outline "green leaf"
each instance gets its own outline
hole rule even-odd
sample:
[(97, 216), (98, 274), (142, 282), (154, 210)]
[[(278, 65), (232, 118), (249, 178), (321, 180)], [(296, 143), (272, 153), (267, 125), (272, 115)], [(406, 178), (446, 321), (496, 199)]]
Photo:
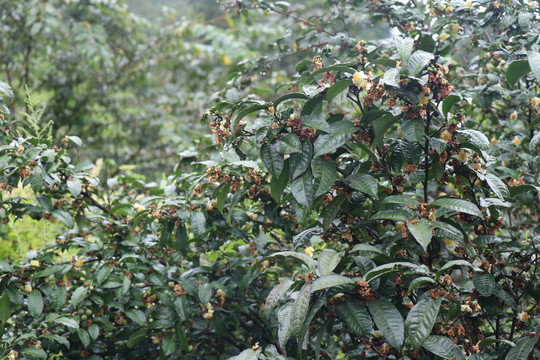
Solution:
[[(516, 342), (516, 346), (511, 349), (506, 355), (505, 360), (526, 360), (533, 349), (538, 340), (538, 335), (533, 337), (525, 337), (520, 339)], [(540, 59), (537, 60), (540, 61)]]
[(318, 94), (305, 103), (300, 114), (302, 118), (303, 117), (307, 115), (319, 115), (322, 111), (323, 100), (325, 99), (324, 95), (322, 94)]
[(181, 295), (174, 300), (174, 307), (180, 321), (185, 321), (189, 319), (189, 307), (186, 295)]
[(32, 172), (29, 181), (30, 179), (30, 184), (33, 192), (37, 195), (40, 191), (43, 184), (44, 179), (41, 170), (37, 170), (36, 173)]
[(483, 150), (487, 150), (490, 146), (490, 142), (488, 138), (481, 132), (477, 130), (471, 129), (466, 129), (464, 130), (457, 130), (457, 134), (458, 133), (462, 135), (469, 141), (480, 149)]
[(523, 193), (532, 191), (535, 192), (540, 192), (540, 188), (536, 186), (532, 185), (519, 185), (517, 186), (513, 186), (509, 188), (509, 192), (511, 197), (514, 197)]
[(419, 266), (412, 263), (406, 262), (393, 262), (395, 263), (390, 263), (379, 266), (371, 270), (364, 275), (365, 280), (369, 282), (382, 276), (389, 273), (398, 271), (417, 270)]
[(407, 333), (407, 342), (412, 346), (414, 350), (418, 350), (426, 339), (429, 336), (438, 316), (440, 306), (442, 301), (442, 297), (435, 299), (430, 296), (426, 292), (409, 312), (405, 324), (405, 329)]
[(284, 156), (279, 151), (278, 145), (275, 143), (270, 144), (266, 143), (261, 146), (261, 158), (267, 170), (271, 173), (273, 177), (278, 178), (283, 170), (284, 164)]
[(286, 344), (291, 335), (291, 314), (293, 307), (293, 303), (289, 302), (280, 308), (277, 313), (277, 317), (279, 322), (278, 335), (278, 340), (281, 347), (285, 347)]
[(69, 340), (64, 337), (55, 334), (51, 334), (48, 333), (40, 335), (40, 338), (44, 338), (55, 341), (57, 343), (65, 346), (69, 349), (71, 344), (70, 344)]
[(427, 338), (422, 345), (426, 350), (432, 353), (445, 359), (456, 359), (463, 360), (464, 356), (460, 348), (453, 343), (448, 337), (432, 335), (427, 337)]
[(140, 326), (144, 326), (146, 323), (146, 318), (145, 314), (141, 311), (136, 309), (126, 310), (125, 314), (127, 317)]
[(231, 130), (234, 136), (236, 133), (236, 131), (239, 123), (241, 119), (242, 119), (246, 116), (256, 111), (267, 109), (271, 105), (267, 104), (254, 104), (240, 111), (235, 118), (231, 126)]
[(369, 252), (377, 254), (381, 254), (384, 255), (384, 252), (378, 248), (372, 245), (362, 243), (354, 246), (350, 251), (351, 252)]
[(78, 329), (79, 327), (78, 323), (73, 319), (64, 317), (61, 317), (57, 319), (56, 318), (55, 322), (66, 326), (71, 328)]
[(42, 295), (40, 291), (36, 289), (34, 289), (29, 293), (28, 300), (28, 310), (32, 317), (36, 318), (40, 317), (43, 312), (44, 304)]
[(87, 294), (87, 288), (83, 286), (79, 287), (72, 293), (71, 298), (72, 304), (75, 309), (77, 309), (79, 304), (82, 302)]
[(319, 254), (317, 264), (317, 270), (321, 276), (329, 275), (336, 267), (340, 261), (342, 256), (337, 252), (333, 250), (329, 249), (325, 249)]
[(434, 284), (435, 282), (432, 278), (428, 277), (418, 277), (411, 281), (409, 285), (408, 290), (409, 293), (413, 291), (414, 289), (420, 285), (425, 284)]
[(366, 174), (353, 174), (346, 178), (345, 181), (346, 184), (354, 189), (363, 193), (375, 199), (379, 198), (378, 197), (378, 184), (375, 178), (370, 175)]
[(262, 348), (257, 349), (259, 350), (247, 349), (243, 351), (238, 355), (230, 358), (227, 360), (257, 360), (262, 350)]
[(71, 194), (75, 197), (79, 196), (82, 190), (82, 184), (80, 180), (67, 180), (66, 183), (67, 187)]
[(300, 153), (302, 150), (300, 141), (297, 135), (290, 133), (284, 135), (276, 142), (280, 153), (283, 154), (296, 153)]
[(146, 339), (146, 334), (145, 330), (141, 329), (140, 329), (133, 332), (132, 332), (127, 341), (127, 347), (130, 348), (134, 347), (145, 339)]
[(406, 211), (402, 210), (384, 210), (378, 212), (370, 217), (371, 220), (385, 220), (404, 221), (410, 218), (410, 214)]
[(335, 218), (342, 204), (345, 200), (347, 195), (343, 194), (339, 194), (333, 199), (327, 207), (323, 214), (323, 231), (327, 231), (330, 225)]
[(21, 305), (25, 302), (24, 301), (23, 293), (19, 292), (20, 291), (16, 288), (12, 286), (4, 288), (5, 293), (7, 294), (12, 304), (17, 305)]
[(318, 196), (323, 194), (330, 190), (334, 184), (337, 178), (337, 172), (336, 165), (334, 160), (328, 160), (322, 159), (321, 163), (319, 180), (317, 190), (314, 196)]
[(424, 133), (424, 124), (423, 119), (419, 117), (420, 118), (413, 119), (407, 118), (403, 119), (401, 126), (401, 131), (404, 137), (407, 141), (412, 142), (421, 141), (423, 137)]
[(506, 184), (498, 177), (493, 174), (488, 173), (484, 177), (489, 186), (493, 191), (499, 198), (500, 199), (504, 201), (504, 200), (510, 196), (509, 190)]
[(228, 196), (230, 192), (230, 183), (224, 183), (221, 187), (221, 188), (216, 199), (216, 205), (217, 209), (222, 213)]
[(439, 221), (430, 221), (430, 224), (436, 229), (435, 234), (440, 237), (447, 238), (454, 241), (463, 241), (464, 237), (463, 233), (458, 229), (452, 225), (445, 222)]
[(480, 271), (480, 268), (479, 268), (473, 264), (465, 260), (454, 260), (448, 262), (437, 271), (436, 276), (439, 276), (449, 269), (456, 266), (463, 266), (471, 268), (475, 271)]
[(371, 335), (373, 326), (371, 318), (367, 310), (359, 300), (348, 299), (343, 302), (337, 305), (338, 312), (340, 316), (345, 322), (350, 329), (356, 334), (363, 337), (368, 337)]
[(41, 359), (47, 359), (48, 355), (47, 354), (43, 349), (35, 347), (27, 347), (21, 352), (24, 354), (33, 357)]
[(407, 64), (412, 53), (414, 46), (414, 40), (411, 38), (403, 38), (399, 36), (395, 36), (397, 37), (394, 37), (393, 41), (396, 47), (397, 53), (399, 54), (402, 64)]
[(418, 75), (425, 66), (434, 58), (434, 54), (421, 50), (416, 50), (410, 57), (408, 61), (409, 74), (413, 76)]
[(176, 351), (177, 347), (176, 341), (174, 333), (168, 333), (163, 339), (162, 344), (161, 342), (161, 347), (163, 351), (165, 356), (169, 356), (173, 354)]
[(272, 176), (270, 184), (271, 195), (277, 203), (279, 203), (283, 192), (285, 189), (289, 181), (289, 159), (287, 159), (284, 164), (284, 168), (279, 177)]
[(496, 285), (496, 282), (493, 276), (488, 272), (475, 272), (473, 279), (473, 283), (479, 294), (483, 296), (488, 297), (492, 295)]
[(338, 275), (327, 275), (321, 277), (313, 282), (311, 290), (312, 292), (325, 289), (332, 287), (348, 284), (355, 284), (354, 280), (350, 278), (344, 276)]
[(404, 341), (404, 323), (401, 315), (394, 305), (384, 298), (380, 298), (368, 303), (369, 310), (377, 327), (382, 333), (390, 345), (400, 351)]
[(531, 69), (537, 80), (538, 81), (540, 82), (540, 53), (533, 51), (529, 51), (528, 53), (527, 51), (528, 58), (528, 62)]
[(302, 93), (288, 93), (290, 94), (286, 94), (280, 97), (274, 101), (273, 106), (276, 110), (278, 105), (287, 100), (294, 99), (301, 99), (305, 100), (309, 99), (309, 97)]
[(7, 294), (5, 294), (0, 297), (0, 324), (4, 324), (11, 316), (11, 302)]
[(93, 323), (88, 328), (88, 332), (90, 336), (93, 340), (96, 340), (99, 336), (99, 326)]
[(430, 244), (432, 237), (432, 231), (431, 226), (428, 221), (424, 219), (418, 220), (412, 220), (407, 223), (408, 230), (422, 247), (426, 251), (429, 244)]
[(293, 257), (298, 259), (302, 261), (310, 268), (314, 268), (316, 265), (316, 261), (309, 256), (303, 253), (301, 253), (290, 251), (281, 251), (283, 252), (278, 252), (271, 255), (272, 256), (278, 256)]
[(310, 171), (307, 171), (305, 174), (291, 183), (291, 192), (293, 196), (299, 204), (307, 208), (307, 209), (311, 209), (313, 201), (313, 178)]
[(399, 88), (400, 77), (399, 70), (395, 68), (391, 68), (385, 72), (381, 80), (383, 84)]
[(0, 272), (3, 273), (12, 273), (15, 271), (13, 267), (9, 264), (5, 262), (1, 261), (0, 262)]
[(113, 267), (103, 265), (98, 271), (96, 277), (97, 284), (100, 285), (106, 280), (107, 280), (110, 275), (114, 269)]
[(195, 236), (201, 236), (205, 233), (206, 229), (206, 219), (204, 215), (201, 211), (193, 211), (190, 216), (190, 220), (191, 230)]
[(8, 84), (4, 82), (0, 81), (0, 95), (2, 95), (8, 97), (9, 100), (13, 100), (13, 96), (14, 94), (12, 89), (9, 84)]
[(320, 135), (315, 142), (314, 147), (315, 151), (314, 158), (331, 152), (335, 150), (346, 143), (350, 140), (353, 134), (357, 129), (354, 127), (352, 122), (348, 121), (339, 121), (331, 125), (330, 133), (326, 134)]
[(205, 283), (198, 287), (198, 297), (200, 301), (201, 304), (205, 304), (209, 302), (212, 296), (212, 290), (210, 286), (208, 286), (210, 285)]
[(175, 237), (174, 235), (175, 241), (175, 243), (174, 243), (176, 250), (180, 251), (183, 255), (186, 251), (189, 244), (189, 238), (186, 227), (183, 222), (176, 230)]
[(327, 121), (322, 118), (321, 116), (315, 115), (303, 115), (301, 118), (301, 122), (303, 126), (311, 127), (312, 128), (316, 130), (320, 130), (327, 133), (331, 130), (330, 126)]
[(531, 20), (535, 15), (531, 12), (524, 11), (520, 11), (518, 14), (518, 21), (519, 25), (524, 32), (524, 33), (530, 28), (531, 24)]
[(64, 211), (60, 210), (56, 210), (52, 212), (52, 214), (53, 216), (62, 222), (69, 228), (71, 228), (73, 225), (73, 221), (72, 216), (68, 213)]
[(312, 160), (313, 152), (313, 148), (310, 141), (307, 140), (301, 143), (301, 153), (294, 153), (290, 155), (289, 165), (290, 167), (290, 179), (294, 180), (303, 175), (307, 171), (310, 166)]
[(530, 130), (534, 128), (534, 126), (538, 125), (540, 122), (540, 116), (532, 120), (528, 128), (528, 130)]
[(311, 284), (306, 284), (298, 294), (291, 311), (291, 319), (290, 321), (292, 334), (295, 336), (299, 336), (303, 325), (306, 318), (307, 313), (309, 309), (309, 305), (311, 289)]
[(271, 312), (279, 302), (285, 293), (290, 290), (291, 285), (295, 282), (287, 279), (278, 285), (274, 287), (267, 297), (265, 302), (264, 311), (268, 316)]
[(178, 341), (179, 345), (183, 350), (188, 351), (189, 347), (188, 341), (185, 334), (185, 331), (181, 323), (177, 323), (176, 326), (175, 332), (176, 340)]
[(460, 212), (475, 216), (482, 218), (484, 217), (482, 213), (477, 206), (470, 202), (465, 200), (455, 198), (447, 197), (441, 197), (432, 202), (431, 205), (441, 207)]
[(529, 144), (529, 151), (533, 154), (535, 153), (536, 149), (536, 147), (540, 141), (540, 132), (533, 136)]
[(442, 106), (442, 111), (445, 117), (449, 113), (452, 108), (452, 106), (462, 100), (461, 99), (459, 96), (455, 95), (450, 95), (443, 101)]
[(353, 84), (351, 79), (345, 79), (343, 80), (338, 80), (334, 85), (329, 88), (328, 89), (326, 94), (327, 100), (329, 104), (340, 94), (347, 89), (347, 92), (349, 87), (349, 86)]
[(90, 343), (90, 337), (87, 331), (83, 329), (78, 329), (77, 332), (77, 334), (82, 343), (84, 348), (88, 347), (88, 346)]
[(531, 71), (531, 69), (527, 60), (516, 60), (511, 63), (508, 67), (506, 74), (506, 78), (510, 86), (514, 86), (521, 78)]
[(389, 116), (384, 116), (374, 121), (373, 122), (373, 129), (375, 136), (373, 143), (374, 148), (378, 147), (382, 145), (382, 141), (387, 130), (400, 119), (401, 115), (395, 116), (387, 115)]
[(483, 339), (479, 342), (478, 347), (481, 351), (482, 350), (493, 344), (497, 343), (501, 343), (509, 345), (513, 347), (517, 346), (513, 342), (505, 339), (498, 339), (491, 337)]
[(517, 309), (517, 304), (514, 298), (504, 290), (500, 287), (496, 287), (492, 293), (509, 306), (514, 309)]

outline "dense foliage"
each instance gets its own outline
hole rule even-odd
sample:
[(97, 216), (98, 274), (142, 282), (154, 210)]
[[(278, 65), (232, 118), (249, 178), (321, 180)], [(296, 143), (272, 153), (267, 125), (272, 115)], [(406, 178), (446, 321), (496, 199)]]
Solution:
[[(273, 57), (242, 61), (214, 83), (223, 89), (214, 95), (218, 102), (204, 115), (220, 153), (203, 146), (190, 148), (192, 163), (183, 160), (165, 177), (150, 183), (133, 171), (114, 170), (114, 177), (104, 173), (103, 164), (80, 160), (84, 137), (64, 135), (49, 121), (64, 116), (54, 105), (46, 115), (28, 90), (24, 114), (10, 118), (12, 91), (8, 84), (0, 83), (3, 100), (0, 157), (1, 217), (5, 222), (29, 218), (54, 225), (56, 241), (18, 263), (0, 262), (0, 352), (9, 359), (81, 358), (102, 359), (127, 358), (260, 359), (526, 359), (538, 356), (540, 280), (538, 272), (539, 166), (540, 82), (539, 13), (536, 2), (508, 1), (343, 1), (328, 0), (323, 10), (296, 12), (284, 1), (234, 1), (226, 5), (228, 13), (238, 13), (238, 36), (258, 37), (245, 29), (264, 29), (261, 18), (291, 28), (272, 44)], [(378, 41), (363, 39), (358, 21), (389, 24), (395, 36)], [(263, 41), (232, 49), (256, 56), (265, 52)], [(130, 97), (137, 89), (136, 83), (115, 92)], [(141, 129), (135, 122), (120, 131), (122, 136)], [(89, 2), (89, 8), (110, 9), (104, 2)], [(56, 92), (47, 101), (70, 101)], [(16, 57), (9, 69), (25, 69)], [(87, 106), (105, 106), (96, 98), (90, 98)], [(302, 58), (294, 68), (288, 60)], [(222, 61), (233, 61), (224, 51)], [(271, 39), (280, 29), (265, 34)], [(182, 68), (201, 65), (193, 61)]]

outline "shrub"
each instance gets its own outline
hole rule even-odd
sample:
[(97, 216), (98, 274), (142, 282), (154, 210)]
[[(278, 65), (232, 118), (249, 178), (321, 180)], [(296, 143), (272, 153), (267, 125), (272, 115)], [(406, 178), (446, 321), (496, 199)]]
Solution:
[[(63, 222), (68, 231), (34, 258), (20, 264), (1, 263), (0, 319), (5, 325), (1, 343), (7, 356), (78, 358), (151, 357), (222, 358), (237, 355), (236, 359), (283, 358), (523, 359), (536, 356), (538, 316), (537, 149), (540, 100), (536, 97), (539, 77), (537, 13), (530, 3), (481, 1), (457, 3), (378, 1), (366, 4), (357, 2), (328, 2), (330, 9), (320, 18), (305, 19), (287, 10), (285, 2), (235, 3), (238, 12), (273, 11), (301, 22), (297, 40), (327, 44), (316, 57), (299, 63), (289, 85), (292, 92), (281, 93), (271, 101), (247, 95), (241, 102), (220, 101), (205, 116), (223, 151), (221, 160), (199, 162), (191, 172), (176, 171), (160, 183), (146, 183), (136, 174), (122, 174), (102, 185), (88, 173), (92, 166), (72, 160), (71, 149), (80, 145), (80, 138), (68, 137), (59, 145), (38, 137), (18, 137), (6, 121), (0, 160), (2, 188), (9, 190), (21, 182), (36, 192), (36, 199), (5, 198), (3, 205), (5, 215)], [(366, 42), (347, 36), (348, 22), (364, 12), (374, 20), (388, 21), (401, 32), (392, 41)], [(66, 250), (77, 253), (64, 261), (57, 257)]]

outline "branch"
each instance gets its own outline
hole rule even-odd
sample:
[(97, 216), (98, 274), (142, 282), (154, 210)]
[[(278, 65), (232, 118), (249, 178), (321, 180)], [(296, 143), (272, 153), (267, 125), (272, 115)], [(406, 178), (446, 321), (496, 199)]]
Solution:
[(313, 23), (307, 19), (301, 17), (293, 14), (290, 12), (286, 12), (273, 7), (269, 9), (281, 15), (303, 22), (305, 24), (310, 25), (314, 27), (317, 27), (317, 30), (319, 30), (328, 34), (332, 36), (335, 36), (336, 34), (332, 32), (325, 29), (321, 26), (317, 26)]

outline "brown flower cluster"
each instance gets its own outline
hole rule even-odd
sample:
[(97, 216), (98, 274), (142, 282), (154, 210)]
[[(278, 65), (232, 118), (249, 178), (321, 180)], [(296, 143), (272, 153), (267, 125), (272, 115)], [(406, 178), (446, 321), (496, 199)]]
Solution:
[[(210, 168), (206, 170), (207, 176), (207, 181), (212, 184), (213, 187), (216, 187), (223, 183), (231, 183), (231, 188), (230, 193), (233, 194), (237, 191), (243, 186), (244, 182), (243, 178), (235, 174), (231, 174), (227, 172), (221, 168), (217, 167), (218, 168)], [(262, 179), (256, 174), (258, 173), (248, 172), (250, 178), (257, 183), (261, 183)], [(196, 188), (193, 190), (199, 192), (196, 194), (200, 194), (201, 189)], [(248, 178), (247, 174), (245, 178)]]
[(428, 80), (428, 85), (433, 95), (433, 99), (440, 100), (446, 99), (449, 95), (455, 88), (454, 86), (447, 81), (443, 76), (448, 73), (449, 70), (448, 67), (437, 63), (438, 69), (434, 72), (430, 72)]
[(336, 76), (328, 72), (325, 72), (318, 86), (318, 88), (324, 87), (328, 87), (334, 85), (335, 83)]
[(359, 287), (358, 292), (359, 293), (362, 300), (362, 301), (366, 302), (375, 300), (378, 296), (378, 294), (374, 293), (369, 284), (367, 281), (361, 281), (357, 283)]
[(218, 116), (210, 123), (210, 127), (214, 135), (216, 135), (216, 141), (218, 145), (225, 142), (231, 134), (230, 128), (231, 126), (231, 118), (228, 116), (224, 116), (222, 117)]
[(292, 133), (296, 134), (299, 138), (301, 142), (305, 141), (307, 139), (311, 139), (315, 137), (315, 130), (309, 127), (304, 127), (301, 122), (301, 118), (293, 116), (292, 116), (286, 121), (286, 126), (290, 127)]
[(367, 92), (367, 96), (366, 96), (362, 99), (365, 104), (369, 107), (373, 107), (374, 102), (379, 100), (386, 94), (384, 86), (385, 85), (380, 83), (375, 85), (371, 86)]

